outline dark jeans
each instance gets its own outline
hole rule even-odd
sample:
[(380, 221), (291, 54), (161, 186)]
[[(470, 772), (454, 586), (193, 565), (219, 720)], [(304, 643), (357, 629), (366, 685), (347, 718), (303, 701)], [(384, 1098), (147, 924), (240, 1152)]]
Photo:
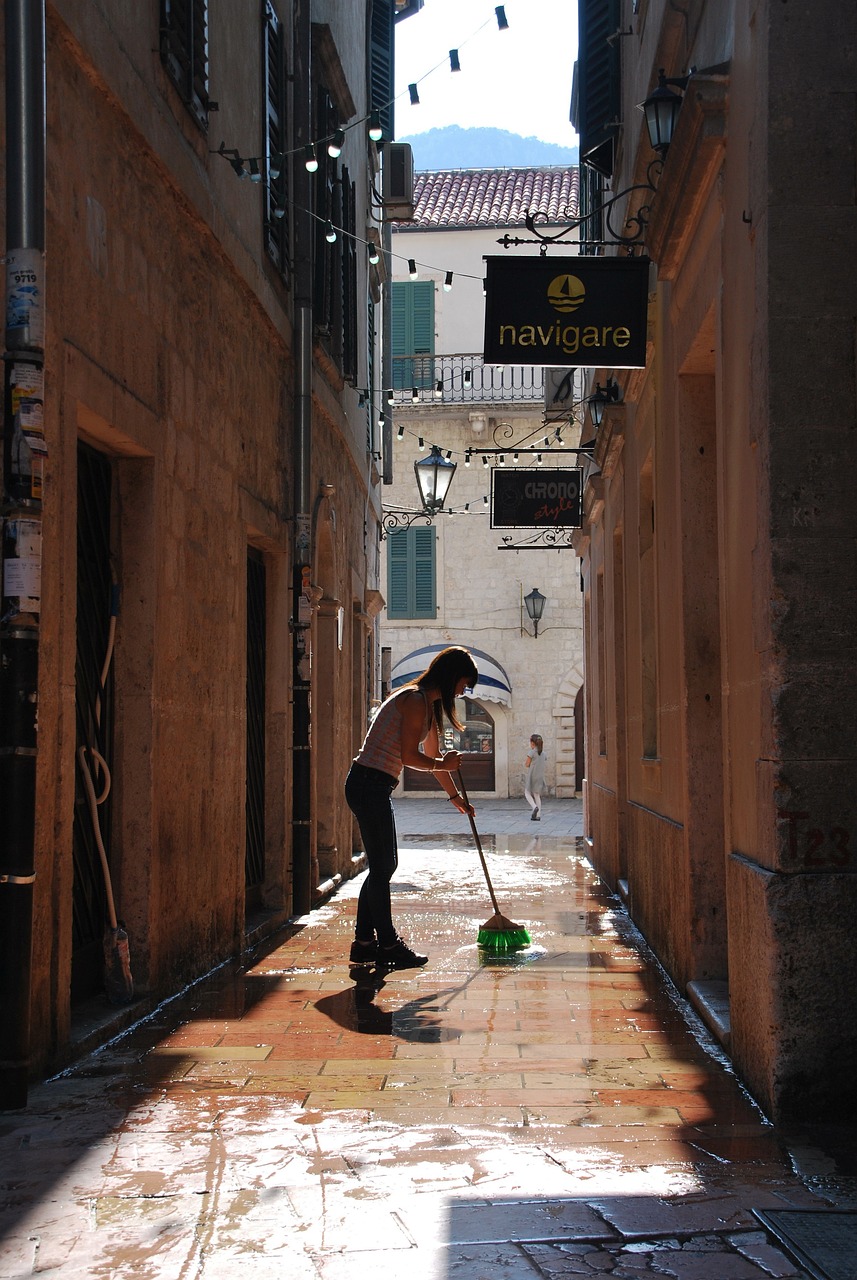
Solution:
[(397, 934), (392, 921), (390, 883), (398, 864), (396, 831), (391, 796), (398, 779), (355, 763), (350, 770), (345, 783), (345, 798), (358, 821), (368, 864), (368, 873), (361, 888), (358, 899), (355, 936), (366, 942), (376, 935), (381, 946), (391, 946), (397, 941)]

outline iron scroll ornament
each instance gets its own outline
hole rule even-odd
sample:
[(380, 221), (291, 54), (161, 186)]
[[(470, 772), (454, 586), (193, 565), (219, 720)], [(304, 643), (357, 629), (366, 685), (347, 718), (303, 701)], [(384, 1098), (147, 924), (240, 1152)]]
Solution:
[(382, 521), (382, 537), (386, 538), (388, 534), (397, 530), (406, 530), (414, 524), (422, 521), (427, 525), (433, 525), (436, 513), (425, 508), (421, 509), (389, 508), (384, 507)]
[(496, 242), (505, 249), (526, 244), (539, 244), (540, 254), (544, 256), (551, 245), (564, 244), (565, 238), (591, 220), (603, 214), (605, 227), (612, 239), (595, 239), (584, 237), (587, 245), (624, 247), (632, 252), (636, 248), (645, 249), (645, 235), (651, 210), (650, 200), (640, 206), (635, 213), (625, 217), (623, 225), (628, 234), (617, 231), (612, 222), (616, 205), (635, 191), (655, 193), (657, 189), (656, 179), (660, 176), (663, 166), (663, 158), (657, 155), (647, 167), (645, 182), (633, 185), (614, 195), (586, 214), (572, 220), (558, 232), (553, 235), (541, 234), (536, 221), (556, 224), (556, 215), (552, 218), (543, 210), (529, 210), (525, 216), (525, 225), (531, 233), (531, 238), (509, 236), (508, 232)]

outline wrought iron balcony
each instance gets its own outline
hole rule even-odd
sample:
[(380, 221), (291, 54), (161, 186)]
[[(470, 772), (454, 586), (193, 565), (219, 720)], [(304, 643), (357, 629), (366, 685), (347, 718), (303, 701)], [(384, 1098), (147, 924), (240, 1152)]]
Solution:
[(544, 404), (544, 369), (538, 366), (509, 365), (505, 366), (486, 365), (481, 354), (436, 355), (416, 353), (392, 358), (394, 404), (399, 406), (458, 405), (486, 405), (498, 403)]

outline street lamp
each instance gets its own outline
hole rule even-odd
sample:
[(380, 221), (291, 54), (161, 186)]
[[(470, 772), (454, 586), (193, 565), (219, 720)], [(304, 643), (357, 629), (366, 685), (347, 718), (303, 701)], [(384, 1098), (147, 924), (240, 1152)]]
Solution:
[(546, 597), (537, 589), (533, 588), (529, 594), (524, 597), (524, 603), (526, 607), (528, 615), (534, 626), (534, 638), (538, 638), (538, 624), (541, 619), (546, 601)]
[(664, 69), (660, 69), (657, 88), (644, 101), (640, 106), (644, 113), (651, 146), (661, 156), (665, 155), (672, 141), (678, 115), (682, 104), (683, 98), (671, 90), (668, 86), (675, 85), (683, 90), (687, 87), (688, 77), (670, 78), (665, 77)]
[(456, 463), (444, 456), (436, 445), (432, 445), (430, 455), (414, 463), (414, 469), (424, 511), (428, 514), (434, 514), (442, 509), (451, 482), (457, 468)]
[(603, 419), (604, 408), (609, 404), (618, 402), (620, 397), (620, 388), (618, 383), (609, 377), (606, 386), (602, 387), (596, 382), (593, 394), (588, 397), (586, 403), (589, 409), (592, 423), (597, 430)]

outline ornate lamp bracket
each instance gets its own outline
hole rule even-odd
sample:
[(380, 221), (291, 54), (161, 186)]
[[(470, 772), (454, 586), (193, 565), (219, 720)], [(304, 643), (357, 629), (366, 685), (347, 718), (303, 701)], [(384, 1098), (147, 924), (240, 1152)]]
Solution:
[(604, 215), (604, 225), (610, 238), (599, 239), (585, 238), (586, 245), (624, 247), (631, 253), (636, 249), (645, 249), (645, 238), (651, 206), (651, 199), (640, 206), (635, 213), (626, 218), (619, 229), (612, 223), (617, 211), (616, 206), (634, 192), (648, 192), (653, 195), (657, 189), (657, 180), (663, 167), (663, 156), (657, 155), (647, 167), (645, 182), (635, 184), (612, 196), (583, 216), (571, 220), (559, 231), (551, 235), (543, 234), (538, 224), (555, 223), (557, 219), (540, 210), (530, 210), (525, 217), (525, 224), (532, 236), (528, 238), (511, 236), (507, 233), (496, 242), (506, 249), (525, 244), (538, 244), (542, 256), (546, 255), (549, 247), (564, 244), (568, 237), (599, 215)]
[(414, 523), (424, 522), (427, 526), (433, 523), (435, 513), (425, 509), (418, 510), (410, 509), (384, 508), (382, 522), (382, 538), (386, 538), (389, 533), (398, 530), (404, 530), (410, 528)]

